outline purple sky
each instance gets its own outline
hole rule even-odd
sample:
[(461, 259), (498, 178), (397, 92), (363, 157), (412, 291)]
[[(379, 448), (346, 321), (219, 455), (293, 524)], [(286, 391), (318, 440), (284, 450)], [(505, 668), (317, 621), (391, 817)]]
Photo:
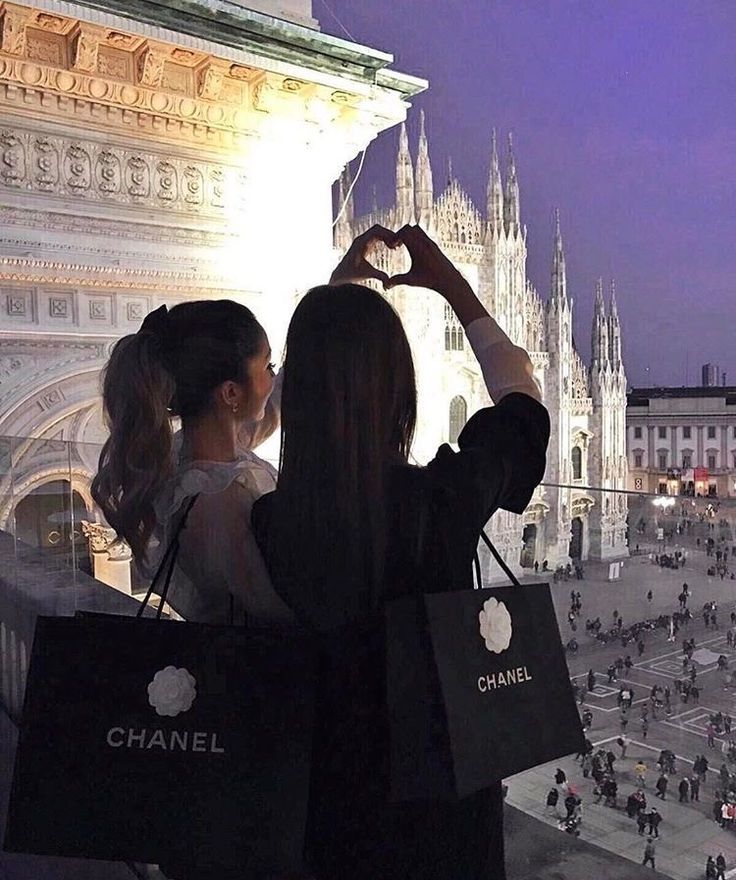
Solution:
[[(575, 301), (575, 342), (588, 359), (594, 283), (598, 276), (615, 277), (629, 385), (686, 383), (698, 384), (702, 362), (718, 362), (736, 385), (736, 116), (733, 109), (736, 92), (736, 8), (730, 0), (598, 0), (594, 1), (450, 0), (441, 4), (418, 0), (378, 3), (355, 0), (325, 0), (356, 41), (395, 54), (394, 68), (429, 79), (431, 89), (416, 100), (409, 121), (411, 151), (415, 154), (419, 107), (425, 110), (436, 192), (446, 181), (447, 158), (451, 155), (455, 174), (484, 213), (491, 127), (513, 132), (521, 192), (522, 221), (528, 225), (528, 276), (547, 299), (552, 251), (553, 208), (559, 205), (567, 258), (569, 288)], [(392, 202), (394, 162), (398, 133), (394, 128), (370, 146), (356, 194), (358, 209), (368, 210), (375, 183), (380, 207)], [(325, 32), (346, 36), (322, 0), (314, 0), (314, 12)]]

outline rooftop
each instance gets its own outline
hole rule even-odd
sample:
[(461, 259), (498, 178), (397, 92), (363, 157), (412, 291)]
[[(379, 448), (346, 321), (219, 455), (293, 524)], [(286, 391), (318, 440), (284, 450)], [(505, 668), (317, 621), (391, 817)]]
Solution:
[(730, 385), (728, 386), (662, 387), (640, 388), (632, 388), (627, 394), (627, 406), (646, 406), (650, 399), (704, 398), (726, 398), (726, 405), (736, 405), (736, 386)]

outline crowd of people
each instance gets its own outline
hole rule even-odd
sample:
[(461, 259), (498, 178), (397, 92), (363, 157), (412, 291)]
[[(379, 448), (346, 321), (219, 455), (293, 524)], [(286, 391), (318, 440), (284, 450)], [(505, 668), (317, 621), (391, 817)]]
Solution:
[[(663, 823), (662, 814), (647, 798), (648, 785), (653, 787), (652, 796), (662, 801), (674, 798), (679, 804), (699, 804), (709, 788), (713, 793), (713, 818), (722, 828), (736, 831), (736, 736), (732, 736), (733, 719), (727, 710), (709, 711), (704, 721), (704, 753), (696, 755), (691, 768), (680, 769), (674, 752), (670, 748), (661, 750), (652, 780), (645, 760), (638, 756), (621, 767), (630, 743), (627, 732), (635, 704), (640, 728), (636, 732), (645, 743), (650, 723), (669, 718), (677, 711), (676, 705), (699, 704), (702, 694), (702, 667), (698, 665), (698, 643), (692, 631), (694, 616), (690, 608), (692, 593), (688, 584), (684, 582), (677, 598), (677, 607), (670, 612), (625, 626), (618, 609), (613, 609), (611, 625), (605, 626), (600, 616), (586, 619), (584, 630), (591, 646), (597, 642), (608, 646), (620, 640), (622, 647), (643, 642), (649, 631), (665, 629), (670, 643), (681, 637), (682, 655), (681, 672), (666, 683), (652, 685), (645, 699), (640, 688), (631, 683), (631, 669), (644, 652), (622, 652), (609, 662), (602, 675), (593, 669), (571, 681), (573, 693), (580, 706), (582, 724), (588, 738), (594, 715), (585, 701), (600, 685), (617, 686), (616, 702), (619, 713), (620, 734), (615, 742), (620, 750), (618, 756), (613, 752), (614, 745), (595, 748), (587, 737), (585, 749), (578, 757), (583, 779), (591, 778), (593, 783), (591, 803), (622, 811), (634, 822), (638, 836), (647, 836), (641, 863), (655, 867), (657, 842)], [(582, 826), (584, 789), (567, 783), (574, 793), (570, 811), (558, 820), (562, 830), (579, 834)], [(704, 662), (713, 663), (718, 676), (716, 687), (731, 688), (736, 677), (730, 670), (730, 656), (724, 652), (713, 655), (712, 641), (705, 641), (710, 657)], [(696, 613), (701, 618), (706, 632), (722, 633), (718, 603), (708, 599)], [(725, 877), (727, 862), (722, 852), (706, 857), (705, 879)], [(710, 753), (719, 748), (723, 758), (715, 790), (706, 784), (714, 760)], [(730, 612), (730, 625), (725, 630), (726, 645), (736, 649), (736, 612)], [(579, 616), (581, 603), (572, 592), (568, 619), (571, 625)], [(708, 538), (716, 564), (725, 565), (726, 550), (719, 552), (715, 539)], [(682, 567), (687, 559), (687, 551), (672, 553), (673, 567)], [(652, 604), (654, 592), (650, 589), (646, 595), (647, 603)], [(560, 794), (566, 807), (568, 794)], [(667, 565), (660, 557), (656, 563)]]

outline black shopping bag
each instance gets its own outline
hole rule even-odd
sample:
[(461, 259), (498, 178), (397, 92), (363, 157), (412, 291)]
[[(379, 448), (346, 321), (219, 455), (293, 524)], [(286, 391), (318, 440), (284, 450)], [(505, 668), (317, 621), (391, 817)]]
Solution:
[(519, 586), (513, 575), (506, 569), (516, 586), (407, 596), (386, 603), (387, 687), (391, 742), (391, 793), (394, 801), (431, 797), (464, 797), (508, 776), (581, 749), (583, 737), (548, 583)]
[(82, 618), (38, 618), (32, 652), (4, 844), (7, 851), (161, 863), (169, 860), (201, 866), (227, 864), (257, 871), (296, 870), (301, 864), (310, 766), (313, 701), (313, 666), (310, 649), (294, 640), (240, 629), (144, 619), (94, 616)]
[[(311, 644), (297, 635), (147, 618), (83, 615), (73, 618), (38, 617), (30, 663), (4, 843), (7, 851), (203, 867), (233, 866), (247, 873), (299, 870), (302, 861), (311, 756), (316, 661)], [(165, 567), (169, 567), (159, 612), (164, 602), (178, 548), (178, 536), (194, 501), (190, 503), (148, 595)]]

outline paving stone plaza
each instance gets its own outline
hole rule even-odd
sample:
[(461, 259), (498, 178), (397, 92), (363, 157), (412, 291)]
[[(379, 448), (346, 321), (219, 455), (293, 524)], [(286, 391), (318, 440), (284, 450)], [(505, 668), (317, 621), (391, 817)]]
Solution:
[[(562, 768), (582, 799), (581, 839), (641, 864), (647, 837), (638, 834), (636, 821), (625, 813), (627, 797), (637, 788), (634, 767), (640, 760), (647, 766), (644, 790), (648, 809), (656, 805), (662, 817), (656, 852), (656, 872), (681, 880), (704, 877), (707, 856), (725, 855), (727, 877), (736, 877), (736, 831), (722, 830), (713, 818), (714, 798), (720, 786), (719, 769), (726, 759), (721, 750), (724, 734), (715, 734), (713, 747), (708, 747), (706, 732), (711, 714), (735, 714), (734, 690), (716, 661), (725, 655), (730, 669), (736, 668), (736, 652), (727, 640), (731, 612), (736, 610), (736, 581), (729, 578), (736, 565), (730, 549), (736, 541), (736, 505), (723, 502), (708, 509), (709, 499), (680, 499), (666, 512), (648, 499), (635, 499), (630, 505), (630, 524), (644, 523), (644, 532), (630, 536), (631, 544), (641, 551), (622, 563), (619, 580), (609, 581), (609, 566), (586, 564), (582, 581), (574, 577), (551, 584), (563, 643), (574, 635), (580, 644), (577, 653), (567, 655), (571, 678), (582, 686), (592, 668), (596, 679), (595, 689), (586, 693), (580, 710), (592, 712), (592, 725), (587, 734), (595, 748), (611, 749), (616, 754), (615, 771), (618, 788), (617, 807), (594, 802), (594, 779), (583, 777), (580, 762), (571, 756), (553, 764), (539, 767), (509, 780), (508, 803), (556, 827), (558, 818), (544, 805), (558, 766)], [(620, 639), (604, 645), (585, 632), (585, 621), (600, 617), (604, 630), (613, 626), (615, 610), (622, 619), (624, 629), (631, 624), (676, 611), (683, 582), (689, 584), (688, 606), (694, 618), (669, 642), (666, 627), (645, 633), (641, 656), (634, 640), (623, 648)], [(683, 675), (682, 638), (695, 638), (696, 649), (693, 655), (699, 691), (698, 703), (684, 702), (675, 689), (674, 680)], [(694, 757), (705, 754), (710, 765), (696, 802), (678, 803), (678, 785), (683, 773), (692, 774)], [(646, 736), (641, 721), (641, 707), (649, 705), (653, 685), (672, 688), (671, 715), (660, 709), (655, 719), (650, 711)], [(662, 748), (676, 753), (676, 773), (670, 777), (665, 801), (655, 798), (655, 784), (660, 774), (656, 764)], [(618, 698), (620, 684), (635, 690), (626, 734), (630, 741), (624, 759), (616, 740), (622, 734)], [(688, 553), (685, 566), (676, 570), (655, 564), (656, 555), (678, 551)], [(618, 657), (630, 654), (634, 665), (609, 685), (608, 668)], [(715, 551), (728, 547), (729, 571), (722, 577), (707, 573), (716, 564)], [(568, 620), (571, 591), (579, 592), (582, 606), (574, 633)], [(718, 628), (703, 623), (702, 607), (705, 602), (716, 602)], [(706, 553), (706, 541), (713, 539), (713, 556)], [(677, 526), (688, 519), (692, 522), (678, 534)], [(565, 813), (561, 799), (557, 810), (560, 816)]]

